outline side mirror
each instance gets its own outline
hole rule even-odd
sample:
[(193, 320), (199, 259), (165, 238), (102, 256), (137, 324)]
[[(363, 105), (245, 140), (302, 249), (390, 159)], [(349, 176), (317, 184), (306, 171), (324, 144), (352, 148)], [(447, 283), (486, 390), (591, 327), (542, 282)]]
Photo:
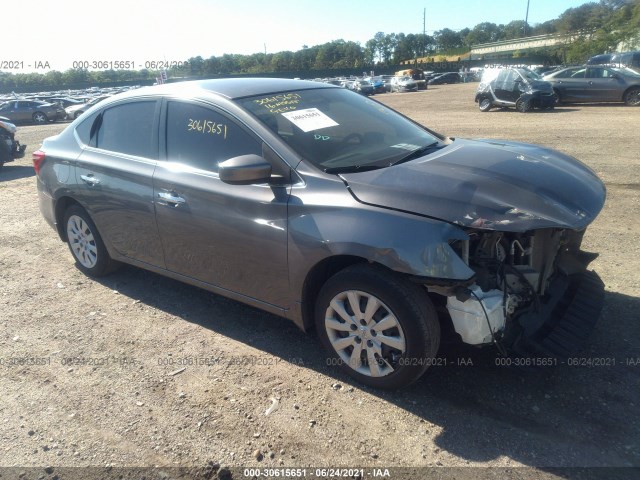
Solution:
[(271, 176), (272, 166), (263, 157), (253, 154), (235, 157), (220, 163), (218, 173), (221, 180), (226, 183), (234, 185), (247, 185), (268, 182)]

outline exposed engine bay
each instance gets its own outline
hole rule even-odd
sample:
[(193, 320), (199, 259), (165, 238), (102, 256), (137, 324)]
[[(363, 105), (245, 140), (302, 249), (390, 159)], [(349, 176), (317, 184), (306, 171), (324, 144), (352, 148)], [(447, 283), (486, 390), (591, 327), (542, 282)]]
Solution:
[[(465, 288), (459, 288), (447, 297), (447, 307), (455, 329), (465, 343), (477, 345), (500, 342), (512, 350), (520, 350), (525, 343), (530, 347), (533, 340), (547, 344), (543, 353), (564, 356), (576, 350), (591, 331), (602, 306), (602, 284), (596, 274), (585, 269), (597, 255), (581, 251), (580, 246), (584, 232), (562, 229), (542, 229), (521, 233), (468, 230), (468, 240), (453, 242), (452, 247), (475, 273), (474, 283)], [(559, 345), (549, 345), (552, 341)]]

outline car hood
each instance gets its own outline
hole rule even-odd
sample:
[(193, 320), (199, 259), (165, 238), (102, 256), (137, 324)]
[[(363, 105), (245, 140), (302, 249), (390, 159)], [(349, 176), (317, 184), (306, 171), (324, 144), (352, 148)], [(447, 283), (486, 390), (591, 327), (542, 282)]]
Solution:
[(494, 140), (476, 140), (456, 139), (447, 147), (416, 160), (379, 170), (341, 175), (356, 199), (364, 203), (423, 215), (467, 227), (494, 230), (520, 232), (541, 228), (560, 228), (583, 229), (594, 219), (603, 207), (606, 193), (604, 185), (594, 172), (576, 159), (556, 151), (528, 144)]
[(552, 93), (553, 91), (552, 85), (550, 82), (542, 80), (529, 80), (529, 83), (533, 91), (539, 91), (545, 93)]

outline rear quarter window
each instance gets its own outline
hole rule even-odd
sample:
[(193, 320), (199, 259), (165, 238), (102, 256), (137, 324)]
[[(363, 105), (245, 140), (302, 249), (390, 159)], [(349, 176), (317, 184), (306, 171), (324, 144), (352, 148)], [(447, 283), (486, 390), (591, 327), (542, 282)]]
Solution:
[(96, 112), (91, 115), (85, 119), (77, 126), (75, 130), (77, 137), (82, 144), (88, 146), (94, 146), (95, 148), (96, 142), (96, 130), (97, 129), (93, 128), (97, 118), (100, 112)]

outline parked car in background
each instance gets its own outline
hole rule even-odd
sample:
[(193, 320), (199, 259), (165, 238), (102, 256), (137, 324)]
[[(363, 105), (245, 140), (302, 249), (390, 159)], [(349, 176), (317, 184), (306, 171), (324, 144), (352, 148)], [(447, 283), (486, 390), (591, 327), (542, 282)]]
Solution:
[(623, 102), (631, 106), (640, 106), (640, 74), (629, 68), (620, 68), (605, 66), (588, 65), (561, 69), (543, 76), (544, 80), (550, 82), (558, 98), (558, 102), (574, 103), (587, 102)]
[(354, 80), (349, 87), (352, 90), (358, 93), (365, 95), (374, 95), (375, 91), (373, 85), (369, 82), (365, 80)]
[(637, 71), (640, 69), (640, 51), (632, 51), (628, 52), (603, 54), (602, 54), (591, 57), (587, 62), (587, 65), (606, 65), (618, 67), (624, 67), (631, 68)]
[(87, 110), (101, 101), (107, 98), (112, 95), (101, 95), (96, 97), (85, 103), (70, 106), (65, 109), (66, 117), (70, 119), (75, 119)]
[(587, 60), (586, 64), (589, 65), (603, 65), (612, 63), (611, 61), (614, 54), (612, 53), (608, 53), (610, 54), (601, 54), (593, 56)]
[(551, 84), (542, 80), (540, 76), (525, 68), (509, 68), (485, 69), (476, 93), (475, 102), (479, 104), (480, 111), (486, 112), (495, 107), (512, 107), (523, 113), (535, 108), (546, 109), (552, 109), (557, 101)]
[(395, 76), (404, 77), (402, 76), (407, 76), (413, 79), (416, 83), (418, 90), (423, 90), (427, 88), (427, 84), (425, 78), (425, 73), (423, 70), (415, 68), (408, 69), (402, 70), (395, 72)]
[(327, 84), (294, 80), (245, 78), (209, 80), (151, 87), (115, 96), (87, 111), (57, 136), (46, 139), (33, 156), (40, 211), (62, 241), (66, 242), (79, 270), (90, 276), (106, 275), (122, 261), (223, 295), (289, 319), (305, 331), (314, 327), (333, 364), (363, 383), (380, 388), (398, 388), (416, 381), (437, 357), (442, 328), (453, 328), (467, 345), (493, 345), (529, 362), (520, 365), (551, 365), (576, 354), (596, 324), (604, 299), (604, 284), (587, 266), (597, 255), (581, 251), (582, 235), (604, 206), (605, 187), (594, 172), (574, 158), (547, 148), (501, 140), (473, 140), (443, 136), (362, 95)]
[(40, 124), (44, 124), (65, 118), (65, 111), (57, 104), (33, 100), (13, 100), (0, 104), (0, 116), (6, 117), (13, 123), (24, 123), (26, 122)]
[(385, 92), (391, 92), (391, 80), (395, 77), (391, 75), (381, 75), (378, 77), (383, 83)]
[(337, 86), (342, 87), (344, 86), (343, 81), (338, 79), (328, 79), (323, 82), (328, 84)]
[(0, 170), (2, 169), (3, 165), (16, 159), (24, 157), (25, 151), (27, 146), (21, 144), (15, 137), (17, 129), (15, 125), (10, 122), (6, 117), (0, 117)]
[(369, 81), (373, 87), (375, 93), (384, 93), (386, 92), (386, 88), (385, 83), (381, 77), (368, 77), (370, 78), (365, 78), (365, 80)]
[(617, 66), (620, 66), (630, 68), (637, 72), (640, 72), (640, 51), (631, 51), (633, 52), (618, 53), (614, 55), (611, 60), (611, 63)]
[(417, 91), (418, 87), (417, 82), (408, 76), (395, 76), (391, 78), (390, 85), (390, 92), (404, 92)]
[(53, 97), (46, 100), (47, 102), (52, 103), (58, 104), (61, 108), (65, 109), (70, 106), (79, 105), (86, 103), (85, 101), (79, 99), (75, 99), (67, 97)]
[(427, 83), (430, 85), (451, 84), (460, 83), (461, 80), (459, 72), (446, 72), (448, 73), (443, 73), (429, 79)]

